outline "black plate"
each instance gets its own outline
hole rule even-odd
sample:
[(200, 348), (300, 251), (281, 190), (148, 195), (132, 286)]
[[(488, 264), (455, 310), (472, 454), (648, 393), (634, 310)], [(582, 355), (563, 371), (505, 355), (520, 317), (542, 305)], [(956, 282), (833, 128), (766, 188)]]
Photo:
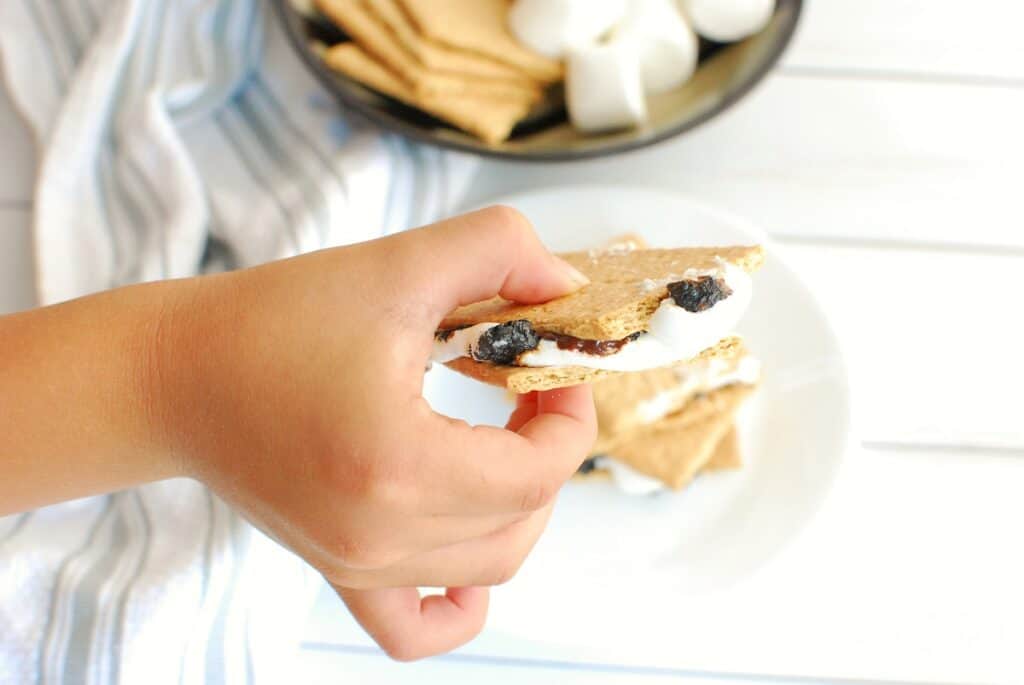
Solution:
[(776, 11), (769, 25), (758, 34), (738, 43), (722, 45), (702, 40), (698, 69), (691, 80), (678, 89), (648, 98), (649, 123), (638, 128), (596, 135), (578, 133), (569, 124), (559, 96), (555, 93), (527, 119), (516, 127), (508, 141), (498, 145), (489, 145), (420, 111), (377, 93), (327, 68), (313, 48), (314, 43), (331, 44), (348, 39), (324, 18), (309, 18), (296, 11), (289, 0), (274, 0), (290, 41), (304, 62), (321, 82), (349, 110), (357, 112), (377, 124), (417, 140), (449, 148), (493, 157), (539, 161), (561, 161), (599, 157), (645, 147), (687, 131), (712, 118), (746, 95), (768, 72), (777, 61), (792, 38), (802, 7), (802, 0), (777, 0)]

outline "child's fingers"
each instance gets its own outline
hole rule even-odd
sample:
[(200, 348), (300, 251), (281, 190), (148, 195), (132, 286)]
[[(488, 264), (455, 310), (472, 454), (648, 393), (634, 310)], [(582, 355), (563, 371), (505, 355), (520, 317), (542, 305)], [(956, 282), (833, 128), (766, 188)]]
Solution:
[(414, 556), (390, 567), (371, 571), (345, 571), (331, 575), (330, 582), (346, 587), (364, 589), (383, 587), (426, 586), (487, 586), (498, 585), (508, 581), (515, 575), (543, 532), (551, 515), (552, 507), (548, 506), (524, 519), (488, 535), (443, 547)]
[(511, 415), (505, 427), (507, 431), (518, 432), (525, 424), (536, 416), (538, 409), (538, 401), (536, 391), (516, 396), (516, 408)]
[[(536, 516), (538, 512), (507, 512), (482, 516), (463, 516), (426, 514), (418, 519), (412, 521), (388, 542), (388, 547), (394, 552), (383, 565), (375, 567), (373, 572), (377, 573), (434, 550), (441, 549), (466, 541), (493, 535), (525, 520), (532, 516)], [(390, 582), (386, 585), (400, 585), (396, 582)]]
[(354, 590), (336, 587), (336, 591), (359, 623), (391, 658), (401, 661), (409, 661), (449, 651), (469, 641), (479, 633), (485, 622), (488, 604), (488, 592), (487, 588), (471, 587), (450, 588), (443, 596), (421, 597), (415, 587), (362, 590)]
[(585, 453), (590, 450), (596, 438), (596, 415), (591, 387), (587, 384), (535, 392), (537, 414), (533, 419), (522, 426), (517, 432), (537, 444), (554, 441), (559, 437), (553, 429), (540, 423), (539, 419), (558, 416), (570, 420), (571, 424), (561, 424), (574, 433), (568, 438), (575, 441), (567, 444), (572, 447), (581, 447)]
[(468, 515), (537, 510), (548, 504), (586, 457), (596, 437), (596, 419), (589, 385), (536, 393), (536, 415), (530, 399), (523, 400), (523, 406), (515, 411), (508, 424), (515, 431), (484, 426), (473, 427), (432, 413), (420, 434), (427, 436), (426, 463), (431, 465), (432, 473), (424, 472), (423, 478), (439, 478), (439, 485), (426, 490), (435, 501), (423, 504), (434, 513), (461, 514)]
[(506, 299), (526, 303), (544, 302), (572, 292), (588, 282), (584, 276), (548, 251), (537, 237), (527, 219), (516, 210), (502, 206), (493, 206), (446, 220), (428, 227), (403, 234), (398, 268), (409, 274), (424, 272), (423, 289), (430, 289), (437, 319), (459, 306), (488, 299), (499, 294)]

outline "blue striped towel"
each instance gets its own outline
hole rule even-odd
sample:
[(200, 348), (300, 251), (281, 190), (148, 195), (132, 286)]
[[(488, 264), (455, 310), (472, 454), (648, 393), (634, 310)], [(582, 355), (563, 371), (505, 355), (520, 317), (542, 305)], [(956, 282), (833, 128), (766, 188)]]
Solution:
[[(258, 0), (1, 0), (0, 5), (0, 57), (10, 95), (34, 132), (40, 155), (33, 223), (39, 301), (50, 303), (128, 283), (256, 264), (314, 249), (359, 241), (428, 221), (454, 209), (473, 169), (467, 158), (419, 146), (347, 120), (298, 63), (265, 3)], [(254, 530), (200, 484), (179, 479), (0, 519), (0, 683), (202, 683), (281, 682), (318, 581), (308, 566)]]

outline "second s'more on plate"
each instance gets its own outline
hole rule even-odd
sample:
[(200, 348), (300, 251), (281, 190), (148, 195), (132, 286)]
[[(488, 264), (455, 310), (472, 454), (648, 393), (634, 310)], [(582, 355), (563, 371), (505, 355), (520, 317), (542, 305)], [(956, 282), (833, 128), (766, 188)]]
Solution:
[(761, 246), (737, 246), (646, 249), (627, 241), (597, 249), (558, 255), (588, 277), (591, 282), (574, 293), (542, 304), (523, 305), (496, 298), (458, 308), (442, 321), (436, 333), (431, 361), (442, 362), (462, 374), (521, 393), (587, 383), (619, 374), (659, 368), (696, 360), (733, 360), (743, 353), (742, 343), (732, 332), (749, 305), (753, 284), (751, 276), (763, 263), (764, 252)]
[(593, 449), (596, 454), (607, 453), (654, 427), (671, 428), (689, 425), (721, 411), (723, 403), (717, 399), (728, 394), (723, 391), (736, 387), (753, 388), (761, 378), (761, 363), (747, 348), (743, 342), (738, 342), (728, 357), (705, 358), (643, 372), (621, 374), (594, 385), (594, 397), (599, 429), (598, 436)]
[(628, 493), (645, 494), (667, 489), (680, 490), (702, 472), (739, 468), (743, 464), (735, 425), (738, 411), (759, 384), (762, 364), (742, 345), (732, 359), (710, 358), (654, 370), (620, 375), (594, 384), (594, 396), (598, 422), (598, 438), (579, 474), (581, 478), (610, 477), (620, 489)]

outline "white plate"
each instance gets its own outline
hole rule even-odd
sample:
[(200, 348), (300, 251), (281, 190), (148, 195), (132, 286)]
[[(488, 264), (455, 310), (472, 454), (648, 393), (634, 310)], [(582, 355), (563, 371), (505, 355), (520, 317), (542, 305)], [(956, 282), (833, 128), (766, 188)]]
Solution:
[[(745, 407), (739, 422), (746, 463), (741, 471), (702, 476), (684, 492), (644, 497), (625, 496), (606, 483), (571, 483), (563, 490), (549, 528), (514, 581), (494, 591), (489, 629), (542, 642), (596, 646), (636, 638), (637, 623), (624, 619), (645, 606), (644, 626), (658, 626), (657, 614), (677, 623), (694, 595), (721, 591), (752, 574), (796, 534), (816, 510), (830, 484), (846, 445), (849, 417), (847, 378), (837, 339), (811, 291), (786, 264), (774, 246), (769, 245), (766, 266), (756, 275), (754, 300), (739, 330), (764, 363), (764, 380), (759, 392)], [(638, 232), (654, 246), (767, 243), (764, 232), (735, 217), (680, 196), (659, 191), (592, 186), (561, 188), (498, 199), (526, 213), (547, 245), (557, 251), (588, 248), (623, 232)], [(503, 424), (512, 406), (501, 392), (438, 367), (427, 375), (425, 394), (436, 410), (476, 423)], [(591, 621), (597, 602), (604, 620)]]

